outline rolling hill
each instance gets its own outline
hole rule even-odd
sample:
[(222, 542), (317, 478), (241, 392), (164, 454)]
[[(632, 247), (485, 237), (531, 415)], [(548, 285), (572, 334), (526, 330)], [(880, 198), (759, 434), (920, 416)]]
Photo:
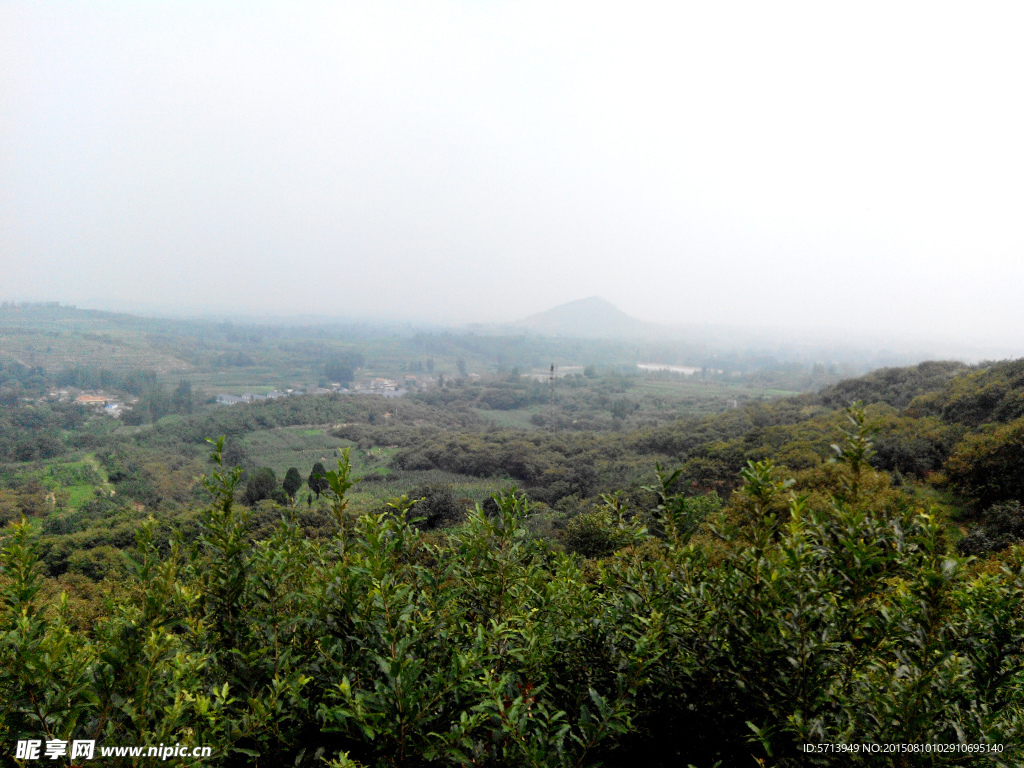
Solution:
[(631, 317), (603, 298), (594, 296), (570, 302), (530, 316), (513, 324), (517, 327), (540, 335), (606, 339), (668, 337), (679, 332), (670, 327), (644, 321)]

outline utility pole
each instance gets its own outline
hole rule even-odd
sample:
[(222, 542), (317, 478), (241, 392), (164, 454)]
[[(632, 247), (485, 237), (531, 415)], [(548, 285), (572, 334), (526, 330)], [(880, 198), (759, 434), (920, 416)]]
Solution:
[(549, 401), (552, 411), (552, 417), (554, 416), (555, 402), (555, 392), (554, 388), (555, 380), (555, 366), (553, 362), (550, 366), (549, 377)]

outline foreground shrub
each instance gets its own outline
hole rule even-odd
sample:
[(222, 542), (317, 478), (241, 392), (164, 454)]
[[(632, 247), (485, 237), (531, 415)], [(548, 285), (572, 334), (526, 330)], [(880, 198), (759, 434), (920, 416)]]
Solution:
[(966, 555), (983, 555), (1004, 549), (1012, 544), (1024, 541), (1024, 508), (1016, 500), (993, 505), (982, 516), (981, 524), (974, 528), (958, 545), (959, 552)]
[[(1024, 718), (1024, 555), (1014, 549), (1001, 567), (974, 576), (946, 550), (940, 525), (909, 503), (874, 505), (863, 477), (867, 443), (855, 431), (837, 454), (844, 466), (843, 495), (812, 506), (807, 497), (791, 497), (783, 519), (774, 510), (785, 487), (766, 464), (748, 466), (743, 493), (753, 506), (745, 520), (701, 510), (702, 524), (664, 481), (657, 514), (664, 538), (650, 537), (606, 497), (602, 524), (630, 532), (621, 542), (603, 543), (597, 563), (552, 551), (523, 526), (532, 506), (515, 492), (496, 496), (490, 515), (478, 506), (459, 527), (424, 534), (411, 525), (416, 503), (397, 499), (388, 511), (353, 518), (344, 495), (352, 485), (346, 460), (325, 476), (332, 495), (334, 535), (325, 540), (308, 539), (290, 510), (266, 540), (250, 542), (248, 511), (233, 505), (239, 474), (219, 467), (205, 482), (212, 496), (195, 545), (175, 540), (161, 552), (151, 523), (140, 536), (129, 581), (91, 633), (71, 631), (61, 606), (42, 602), (35, 530), (23, 522), (9, 528), (2, 549), (0, 636), (0, 738), (6, 748), (19, 738), (97, 738), (100, 744), (200, 743), (215, 747), (214, 765), (469, 766), (716, 765), (1020, 765)], [(1002, 744), (1000, 752), (918, 752), (911, 755), (803, 753), (801, 745), (823, 743)], [(690, 537), (699, 522), (707, 535)]]

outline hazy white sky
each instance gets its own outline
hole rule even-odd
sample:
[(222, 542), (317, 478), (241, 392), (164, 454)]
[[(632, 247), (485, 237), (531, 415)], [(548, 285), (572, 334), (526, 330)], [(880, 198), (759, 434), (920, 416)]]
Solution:
[(375, 2), (359, 3), (1, 3), (0, 8), (0, 298), (114, 302), (270, 314), (308, 313), (460, 322), (512, 320), (565, 301), (597, 294), (645, 320), (865, 328), (994, 344), (1024, 339), (1024, 45), (1024, 7), (1016, 3), (735, 3)]

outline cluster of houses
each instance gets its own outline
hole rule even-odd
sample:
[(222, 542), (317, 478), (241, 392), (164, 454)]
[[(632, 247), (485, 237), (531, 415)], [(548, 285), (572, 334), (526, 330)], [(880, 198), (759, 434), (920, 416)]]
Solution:
[(216, 401), (218, 404), (231, 405), (242, 403), (247, 403), (271, 399), (276, 399), (294, 394), (303, 394), (302, 391), (289, 390), (285, 391), (272, 390), (266, 394), (245, 393), (239, 396), (224, 393), (216, 395)]
[(408, 390), (392, 379), (377, 377), (352, 387), (350, 391), (356, 394), (372, 394), (387, 397), (398, 397), (405, 394)]
[[(435, 377), (409, 375), (400, 380), (378, 377), (362, 381), (348, 388), (336, 383), (327, 388), (315, 387), (296, 389), (271, 390), (265, 394), (245, 393), (238, 395), (222, 393), (215, 396), (215, 403), (223, 405), (231, 405), (269, 400), (293, 396), (329, 394), (333, 392), (357, 394), (371, 394), (389, 398), (400, 397), (414, 389), (425, 389), (437, 386), (438, 381)], [(49, 391), (45, 399), (62, 403), (74, 402), (114, 417), (120, 417), (138, 401), (137, 397), (119, 397), (100, 390), (88, 391), (68, 388)]]
[(223, 393), (216, 396), (216, 403), (226, 405), (232, 405), (291, 396), (326, 394), (333, 392), (348, 394), (370, 394), (391, 398), (403, 396), (412, 389), (425, 389), (437, 385), (437, 379), (429, 376), (416, 376), (410, 375), (404, 377), (402, 381), (381, 377), (377, 377), (362, 381), (348, 388), (338, 383), (332, 383), (329, 388), (315, 387), (300, 389), (273, 390), (264, 395), (251, 393), (236, 395)]
[(45, 399), (62, 403), (73, 402), (77, 404), (89, 407), (98, 412), (117, 418), (121, 417), (126, 410), (131, 410), (132, 405), (138, 402), (138, 398), (134, 397), (124, 398), (105, 393), (101, 390), (85, 391), (72, 388), (51, 390)]
[(438, 386), (439, 382), (437, 377), (426, 375), (410, 375), (403, 376), (401, 381), (393, 379), (378, 377), (367, 380), (355, 385), (349, 390), (338, 390), (342, 391), (349, 391), (356, 394), (373, 394), (388, 397), (399, 397), (412, 390), (423, 390)]
[(308, 395), (326, 394), (336, 391), (348, 391), (344, 389), (313, 387), (306, 389), (298, 389), (272, 390), (265, 394), (247, 393), (239, 395), (234, 395), (223, 393), (216, 395), (215, 399), (216, 403), (224, 405), (231, 405), (277, 399), (286, 397)]

